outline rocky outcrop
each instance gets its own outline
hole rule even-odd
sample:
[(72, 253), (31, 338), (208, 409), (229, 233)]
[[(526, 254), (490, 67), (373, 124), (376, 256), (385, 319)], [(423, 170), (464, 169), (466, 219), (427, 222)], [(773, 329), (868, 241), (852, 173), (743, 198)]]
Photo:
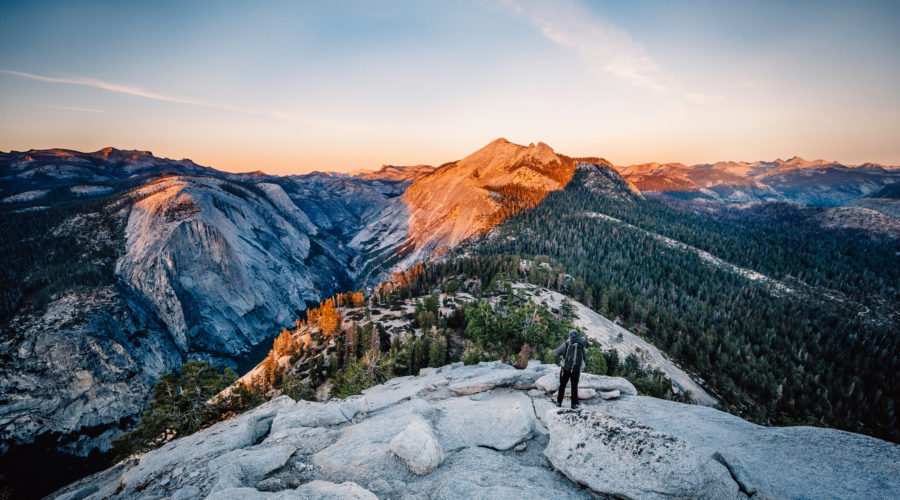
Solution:
[(621, 201), (631, 200), (637, 198), (642, 200), (643, 196), (636, 186), (618, 173), (610, 163), (601, 159), (595, 159), (588, 161), (580, 159), (575, 170), (573, 180), (576, 185), (582, 186), (597, 194)]
[[(182, 359), (178, 348), (168, 336), (152, 334), (163, 330), (159, 321), (134, 293), (122, 286), (107, 286), (91, 290), (83, 288), (66, 294), (49, 304), (41, 314), (18, 315), (10, 324), (18, 335), (5, 339), (0, 348), (0, 392), (4, 400), (0, 408), (0, 453), (6, 453), (12, 447), (30, 442), (34, 437), (52, 433), (59, 450), (69, 454), (85, 456), (93, 449), (107, 451), (110, 440), (119, 432), (119, 422), (144, 408), (146, 394), (159, 376), (181, 366)], [(93, 432), (79, 432), (90, 428)]]
[(896, 498), (900, 493), (900, 482), (896, 475), (896, 468), (900, 461), (900, 446), (867, 436), (831, 429), (807, 427), (764, 427), (743, 420), (736, 416), (701, 406), (688, 405), (645, 397), (631, 397), (603, 406), (602, 411), (612, 417), (630, 419), (688, 442), (703, 453), (725, 464), (745, 493), (765, 495), (772, 498)]
[(832, 206), (850, 204), (900, 180), (900, 169), (871, 163), (848, 165), (823, 160), (807, 161), (798, 157), (786, 160), (743, 162), (729, 161), (688, 166), (678, 163), (652, 163), (616, 168), (622, 175), (645, 193), (673, 194), (679, 198), (695, 198), (728, 202), (787, 201), (800, 204)]
[(509, 450), (532, 434), (534, 423), (534, 410), (528, 397), (523, 393), (516, 391), (499, 391), (490, 393), (480, 393), (474, 396), (448, 399), (436, 405), (439, 415), (435, 427), (443, 448), (449, 452), (468, 447), (481, 446), (497, 450)]
[[(591, 389), (603, 392), (619, 391), (620, 394), (633, 395), (637, 394), (636, 388), (629, 382), (623, 378), (598, 375), (589, 373), (582, 373), (579, 382), (579, 388)], [(548, 368), (547, 372), (538, 379), (535, 384), (538, 389), (547, 392), (554, 392), (558, 390), (560, 385), (559, 375), (560, 369), (554, 365), (552, 368)]]
[(594, 490), (614, 497), (655, 499), (690, 498), (706, 498), (713, 499), (738, 498), (738, 487), (712, 458), (701, 453), (687, 442), (634, 421), (581, 411), (567, 410), (549, 410), (547, 418), (550, 440), (544, 452), (555, 468), (571, 479)]
[(407, 464), (412, 472), (418, 475), (428, 474), (437, 468), (444, 461), (444, 453), (438, 441), (430, 424), (423, 419), (417, 418), (391, 440), (390, 448), (393, 453)]
[[(542, 390), (515, 388), (522, 380), (511, 375), (553, 374), (554, 366), (533, 363), (521, 371), (496, 362), (470, 366), (453, 365), (424, 371), (419, 377), (404, 377), (367, 390), (364, 395), (321, 403), (297, 403), (284, 396), (251, 411), (216, 425), (65, 488), (50, 498), (209, 498), (272, 499), (341, 497), (362, 498), (590, 498), (595, 495), (622, 498), (841, 498), (895, 498), (900, 492), (894, 468), (900, 461), (900, 447), (872, 438), (833, 430), (808, 428), (764, 428), (712, 409), (626, 394), (615, 400), (591, 399), (579, 410), (558, 409)], [(473, 394), (457, 394), (450, 386), (487, 385), (488, 378), (496, 384)], [(605, 385), (625, 386), (624, 382), (606, 381)]]
[[(441, 253), (469, 238), (489, 229), (503, 218), (497, 216), (507, 195), (501, 192), (504, 187), (529, 190), (542, 194), (563, 188), (572, 178), (575, 168), (575, 160), (556, 153), (544, 143), (532, 144), (525, 146), (514, 144), (501, 138), (458, 161), (448, 163), (417, 179), (377, 220), (378, 227), (385, 231), (383, 236), (367, 234), (369, 260), (381, 267), (403, 268), (420, 261), (435, 252)], [(390, 237), (394, 248), (392, 252), (384, 252), (385, 245), (377, 242)], [(396, 227), (402, 227), (402, 232), (395, 231)], [(400, 233), (404, 237), (398, 241)]]

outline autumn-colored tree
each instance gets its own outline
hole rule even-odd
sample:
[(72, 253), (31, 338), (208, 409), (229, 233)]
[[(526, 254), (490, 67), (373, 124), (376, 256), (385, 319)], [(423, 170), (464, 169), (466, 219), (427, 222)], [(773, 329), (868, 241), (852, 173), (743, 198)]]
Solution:
[(299, 346), (302, 351), (308, 351), (312, 344), (312, 338), (310, 333), (308, 330), (301, 334), (299, 341)]
[(262, 363), (262, 371), (260, 379), (260, 383), (267, 389), (275, 386), (276, 382), (281, 374), (281, 370), (275, 358), (275, 352), (273, 348)]
[(366, 305), (366, 301), (365, 296), (362, 291), (358, 291), (352, 294), (352, 303), (354, 308), (360, 308)]
[(341, 320), (340, 314), (334, 306), (334, 300), (330, 300), (325, 302), (318, 308), (317, 327), (325, 338), (328, 339), (335, 337), (339, 331)]
[(278, 337), (273, 341), (273, 350), (277, 359), (283, 356), (289, 356), (294, 354), (298, 351), (295, 339), (291, 333), (286, 329), (282, 329), (282, 330)]

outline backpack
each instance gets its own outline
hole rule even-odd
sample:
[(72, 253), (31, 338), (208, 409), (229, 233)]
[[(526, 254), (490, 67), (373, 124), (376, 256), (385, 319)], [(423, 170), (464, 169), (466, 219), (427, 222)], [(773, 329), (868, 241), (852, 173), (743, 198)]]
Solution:
[(560, 367), (569, 372), (580, 371), (584, 364), (584, 353), (582, 344), (579, 342), (573, 342), (567, 341), (565, 351), (559, 360)]

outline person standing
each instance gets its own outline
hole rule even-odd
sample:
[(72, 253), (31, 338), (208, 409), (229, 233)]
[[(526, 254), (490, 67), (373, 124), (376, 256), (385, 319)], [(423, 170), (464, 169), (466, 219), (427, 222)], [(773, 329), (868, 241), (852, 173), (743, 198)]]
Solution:
[(579, 407), (578, 392), (578, 383), (581, 371), (585, 363), (585, 341), (579, 336), (577, 331), (573, 329), (569, 331), (567, 341), (562, 344), (554, 351), (554, 355), (558, 357), (560, 366), (560, 384), (557, 399), (557, 406), (561, 406), (563, 401), (567, 384), (571, 381), (571, 408), (575, 409)]

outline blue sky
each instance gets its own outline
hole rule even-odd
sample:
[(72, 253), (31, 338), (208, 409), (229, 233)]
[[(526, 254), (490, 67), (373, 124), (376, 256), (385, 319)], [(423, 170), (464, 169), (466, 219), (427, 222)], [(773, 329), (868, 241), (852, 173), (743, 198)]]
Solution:
[(900, 164), (900, 2), (677, 2), (610, 2), (499, 0), (451, 2), (4, 2), (0, 7), (0, 150), (60, 147), (91, 151), (107, 146), (141, 149), (234, 171), (263, 170), (274, 173), (376, 168), (382, 164), (438, 164), (457, 159), (500, 136), (519, 143), (543, 141), (565, 154), (603, 156), (617, 164), (771, 159), (796, 155), (855, 163), (870, 161)]

